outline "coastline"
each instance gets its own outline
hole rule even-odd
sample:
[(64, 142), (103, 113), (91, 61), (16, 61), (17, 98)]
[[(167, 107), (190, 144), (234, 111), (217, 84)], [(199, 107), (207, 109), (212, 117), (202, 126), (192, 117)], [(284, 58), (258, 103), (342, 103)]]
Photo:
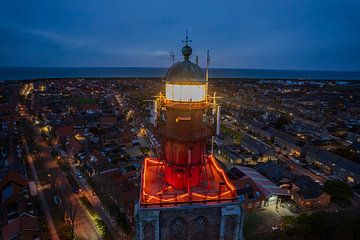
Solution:
[[(160, 79), (165, 78), (167, 72), (166, 68), (148, 68), (132, 67), (128, 68), (124, 67), (114, 68), (81, 68), (33, 67), (0, 67), (0, 81), (14, 81), (33, 80), (56, 79)], [(295, 70), (282, 70), (260, 69), (254, 69), (210, 68), (209, 73), (210, 79), (223, 79), (246, 80), (269, 80), (298, 81), (360, 81), (360, 71), (341, 71)]]
[[(244, 82), (263, 81), (269, 81), (269, 83), (282, 82), (297, 82), (309, 83), (311, 82), (337, 83), (346, 83), (360, 85), (360, 80), (349, 79), (351, 80), (345, 79), (304, 79), (282, 78), (248, 78), (226, 77), (221, 78), (215, 77), (210, 77), (208, 81), (217, 81), (221, 80), (230, 81), (240, 81)], [(47, 81), (57, 81), (61, 80), (66, 81), (77, 80), (81, 79), (82, 80), (100, 80), (104, 81), (111, 80), (148, 80), (161, 81), (165, 79), (165, 77), (67, 77), (63, 78), (56, 77), (52, 78), (35, 78), (16, 80), (0, 80), (0, 81), (8, 84), (13, 83), (20, 83), (32, 81), (32, 82)]]

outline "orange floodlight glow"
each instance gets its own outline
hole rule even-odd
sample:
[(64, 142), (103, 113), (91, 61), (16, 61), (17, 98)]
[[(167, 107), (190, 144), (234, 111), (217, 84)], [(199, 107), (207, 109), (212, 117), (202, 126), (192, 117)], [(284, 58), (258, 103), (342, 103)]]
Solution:
[(211, 155), (210, 154), (209, 158), (213, 163), (213, 164), (215, 167), (217, 171), (221, 172), (222, 175), (225, 181), (227, 186), (231, 188), (232, 191), (235, 191), (235, 189), (233, 185), (231, 184), (233, 183), (230, 183), (226, 175), (223, 170), (223, 168), (222, 170), (216, 162), (213, 156)]
[[(145, 158), (144, 162), (144, 166), (142, 174), (142, 185), (140, 201), (142, 205), (180, 204), (184, 204), (193, 202), (226, 201), (231, 201), (237, 198), (235, 189), (228, 179), (224, 171), (220, 167), (213, 156), (208, 156), (204, 167), (207, 169), (208, 173), (213, 172), (214, 178), (210, 180), (212, 182), (211, 186), (201, 186), (192, 188), (189, 193), (187, 190), (177, 190), (170, 185), (166, 186), (163, 185), (163, 178), (162, 174), (165, 166), (163, 162), (157, 159)], [(225, 188), (222, 192), (220, 188), (220, 183), (224, 183)], [(204, 182), (206, 182), (210, 179), (205, 179)]]

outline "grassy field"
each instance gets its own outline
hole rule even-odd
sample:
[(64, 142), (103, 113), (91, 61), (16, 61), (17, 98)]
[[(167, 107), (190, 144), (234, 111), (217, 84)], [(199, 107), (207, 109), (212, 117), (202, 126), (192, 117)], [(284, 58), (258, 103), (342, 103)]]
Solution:
[(91, 98), (81, 98), (77, 100), (79, 104), (91, 104), (96, 102), (96, 100)]
[(234, 138), (235, 143), (240, 143), (241, 139), (242, 139), (242, 137), (241, 133), (230, 128), (225, 126), (224, 124), (221, 124), (221, 130), (224, 135), (229, 135)]

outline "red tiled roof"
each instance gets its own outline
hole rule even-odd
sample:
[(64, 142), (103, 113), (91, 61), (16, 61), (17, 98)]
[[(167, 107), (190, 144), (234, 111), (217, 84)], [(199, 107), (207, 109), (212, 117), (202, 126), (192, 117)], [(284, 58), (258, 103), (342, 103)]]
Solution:
[(80, 151), (82, 147), (80, 143), (73, 137), (72, 136), (69, 140), (69, 141), (67, 145), (68, 150), (74, 155), (75, 155)]
[(82, 104), (81, 108), (84, 110), (100, 110), (101, 108), (99, 104), (95, 103), (85, 103), (87, 104)]
[(57, 130), (57, 136), (60, 137), (69, 136), (74, 135), (74, 131), (73, 126), (60, 126), (62, 127), (58, 127)]
[(34, 216), (30, 215), (31, 214), (24, 213), (24, 214), (20, 216), (13, 221), (3, 227), (2, 231), (2, 235), (3, 239), (9, 239), (17, 235), (21, 235), (21, 239), (33, 239), (33, 234), (40, 231), (37, 220)]
[(114, 116), (110, 116), (106, 117), (101, 117), (100, 122), (101, 125), (115, 125), (117, 122), (117, 118)]
[(11, 170), (3, 179), (0, 183), (0, 191), (10, 182), (12, 182), (18, 185), (22, 186), (26, 186), (28, 183), (28, 181), (22, 178), (22, 175), (15, 171), (13, 171)]

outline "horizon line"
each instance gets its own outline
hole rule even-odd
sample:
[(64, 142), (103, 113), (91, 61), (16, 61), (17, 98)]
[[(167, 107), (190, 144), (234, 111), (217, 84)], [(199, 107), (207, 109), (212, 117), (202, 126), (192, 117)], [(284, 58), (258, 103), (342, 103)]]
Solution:
[[(360, 73), (360, 69), (358, 70), (348, 70), (320, 69), (291, 69), (263, 68), (248, 68), (226, 67), (210, 67), (209, 70), (254, 70), (275, 71), (303, 71), (324, 72), (347, 72)], [(129, 66), (78, 66), (74, 67), (64, 66), (0, 66), (0, 69), (11, 68), (71, 68), (75, 69), (84, 68), (82, 69), (91, 68), (119, 68), (146, 69), (167, 69), (171, 67), (172, 66), (164, 67), (151, 67)], [(205, 66), (200, 68), (205, 69)]]

